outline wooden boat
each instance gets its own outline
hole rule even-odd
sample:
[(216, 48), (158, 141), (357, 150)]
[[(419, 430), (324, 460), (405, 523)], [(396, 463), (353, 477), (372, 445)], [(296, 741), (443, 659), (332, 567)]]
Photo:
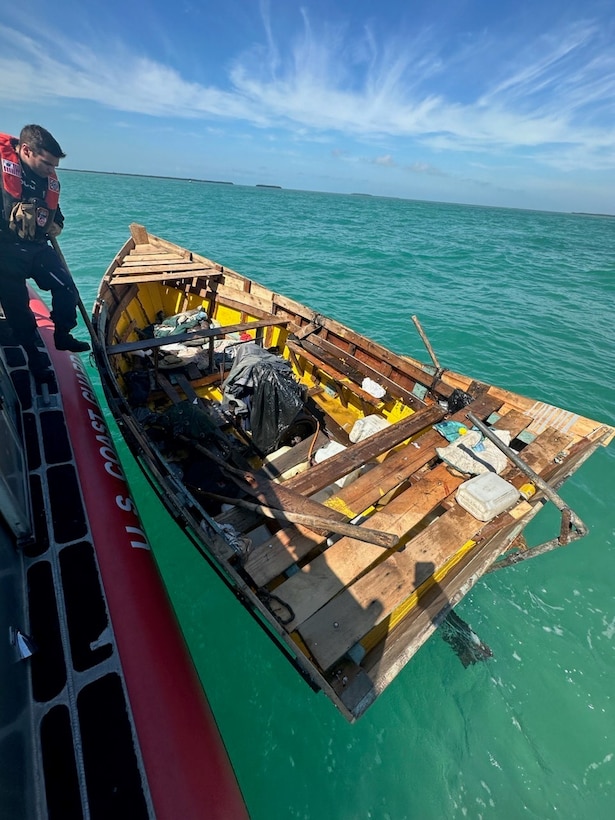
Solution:
[(49, 377), (39, 384), (31, 376), (23, 350), (12, 341), (6, 321), (0, 318), (0, 629), (3, 639), (0, 660), (0, 816), (8, 818), (223, 818), (248, 816), (228, 757), (177, 624), (128, 489), (102, 412), (80, 356), (54, 349), (53, 328), (45, 304), (33, 295), (30, 304), (38, 323), (41, 351), (45, 351), (52, 365)]
[[(609, 443), (615, 428), (440, 368), (426, 338), (431, 364), (396, 354), (352, 330), (213, 261), (149, 234), (143, 226), (131, 225), (131, 235), (103, 277), (94, 311), (95, 355), (110, 406), (136, 458), (181, 527), (314, 687), (323, 690), (350, 721), (363, 713), (485, 572), (573, 541), (587, 531), (584, 524), (555, 491), (598, 446)], [(548, 542), (528, 550), (520, 533), (547, 501), (561, 510), (561, 530)], [(464, 450), (470, 451), (471, 467), (454, 457)]]

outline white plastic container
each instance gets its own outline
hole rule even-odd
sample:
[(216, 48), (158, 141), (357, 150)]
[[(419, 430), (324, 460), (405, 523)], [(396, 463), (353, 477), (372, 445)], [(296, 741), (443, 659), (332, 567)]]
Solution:
[(515, 487), (500, 476), (492, 472), (488, 472), (479, 475), (461, 484), (456, 492), (456, 500), (461, 506), (479, 520), (488, 521), (513, 506), (520, 496), (519, 492)]

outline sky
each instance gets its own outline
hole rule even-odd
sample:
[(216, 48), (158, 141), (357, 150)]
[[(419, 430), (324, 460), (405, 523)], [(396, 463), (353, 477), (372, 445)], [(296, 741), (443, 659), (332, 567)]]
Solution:
[(217, 180), (249, 185), (270, 184), (287, 188), (534, 209), (615, 214), (615, 2), (611, 0), (263, 0), (58, 0), (54, 3), (22, 0), (4, 7), (0, 22), (0, 131), (17, 135), (23, 124), (37, 122), (52, 131), (67, 155), (61, 164), (67, 168)]

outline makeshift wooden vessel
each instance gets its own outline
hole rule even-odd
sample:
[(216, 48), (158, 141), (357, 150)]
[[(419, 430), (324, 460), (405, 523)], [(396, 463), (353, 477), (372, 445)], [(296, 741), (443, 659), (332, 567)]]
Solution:
[[(396, 354), (357, 333), (210, 260), (150, 234), (142, 226), (131, 225), (131, 235), (102, 279), (93, 318), (96, 334), (95, 355), (110, 406), (135, 456), (173, 516), (315, 688), (323, 689), (350, 721), (364, 712), (475, 583), (489, 570), (566, 544), (587, 532), (584, 525), (555, 492), (597, 447), (611, 441), (615, 428), (443, 369), (433, 353), (430, 366)], [(561, 509), (561, 529), (550, 542), (528, 550), (520, 532), (548, 500)], [(451, 468), (464, 442), (474, 442), (470, 464)], [(466, 484), (477, 461), (489, 464), (479, 486)]]
[(0, 319), (0, 631), (0, 816), (4, 818), (100, 818), (224, 820), (248, 816), (223, 743), (180, 632), (143, 531), (102, 412), (80, 356), (54, 349), (52, 324), (46, 306), (34, 295), (29, 305), (37, 318), (41, 348), (50, 358), (51, 370), (43, 384), (34, 381), (22, 349), (12, 342), (5, 319)]

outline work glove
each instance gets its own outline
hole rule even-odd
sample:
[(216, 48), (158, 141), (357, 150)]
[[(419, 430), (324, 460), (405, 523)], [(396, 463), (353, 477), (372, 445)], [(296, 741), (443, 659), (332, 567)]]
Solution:
[(56, 222), (54, 220), (49, 227), (47, 231), (47, 236), (50, 238), (55, 238), (60, 235), (63, 227)]
[(36, 205), (32, 203), (17, 202), (12, 208), (9, 220), (9, 226), (10, 230), (14, 231), (20, 239), (31, 240), (35, 240), (37, 228), (36, 215)]

